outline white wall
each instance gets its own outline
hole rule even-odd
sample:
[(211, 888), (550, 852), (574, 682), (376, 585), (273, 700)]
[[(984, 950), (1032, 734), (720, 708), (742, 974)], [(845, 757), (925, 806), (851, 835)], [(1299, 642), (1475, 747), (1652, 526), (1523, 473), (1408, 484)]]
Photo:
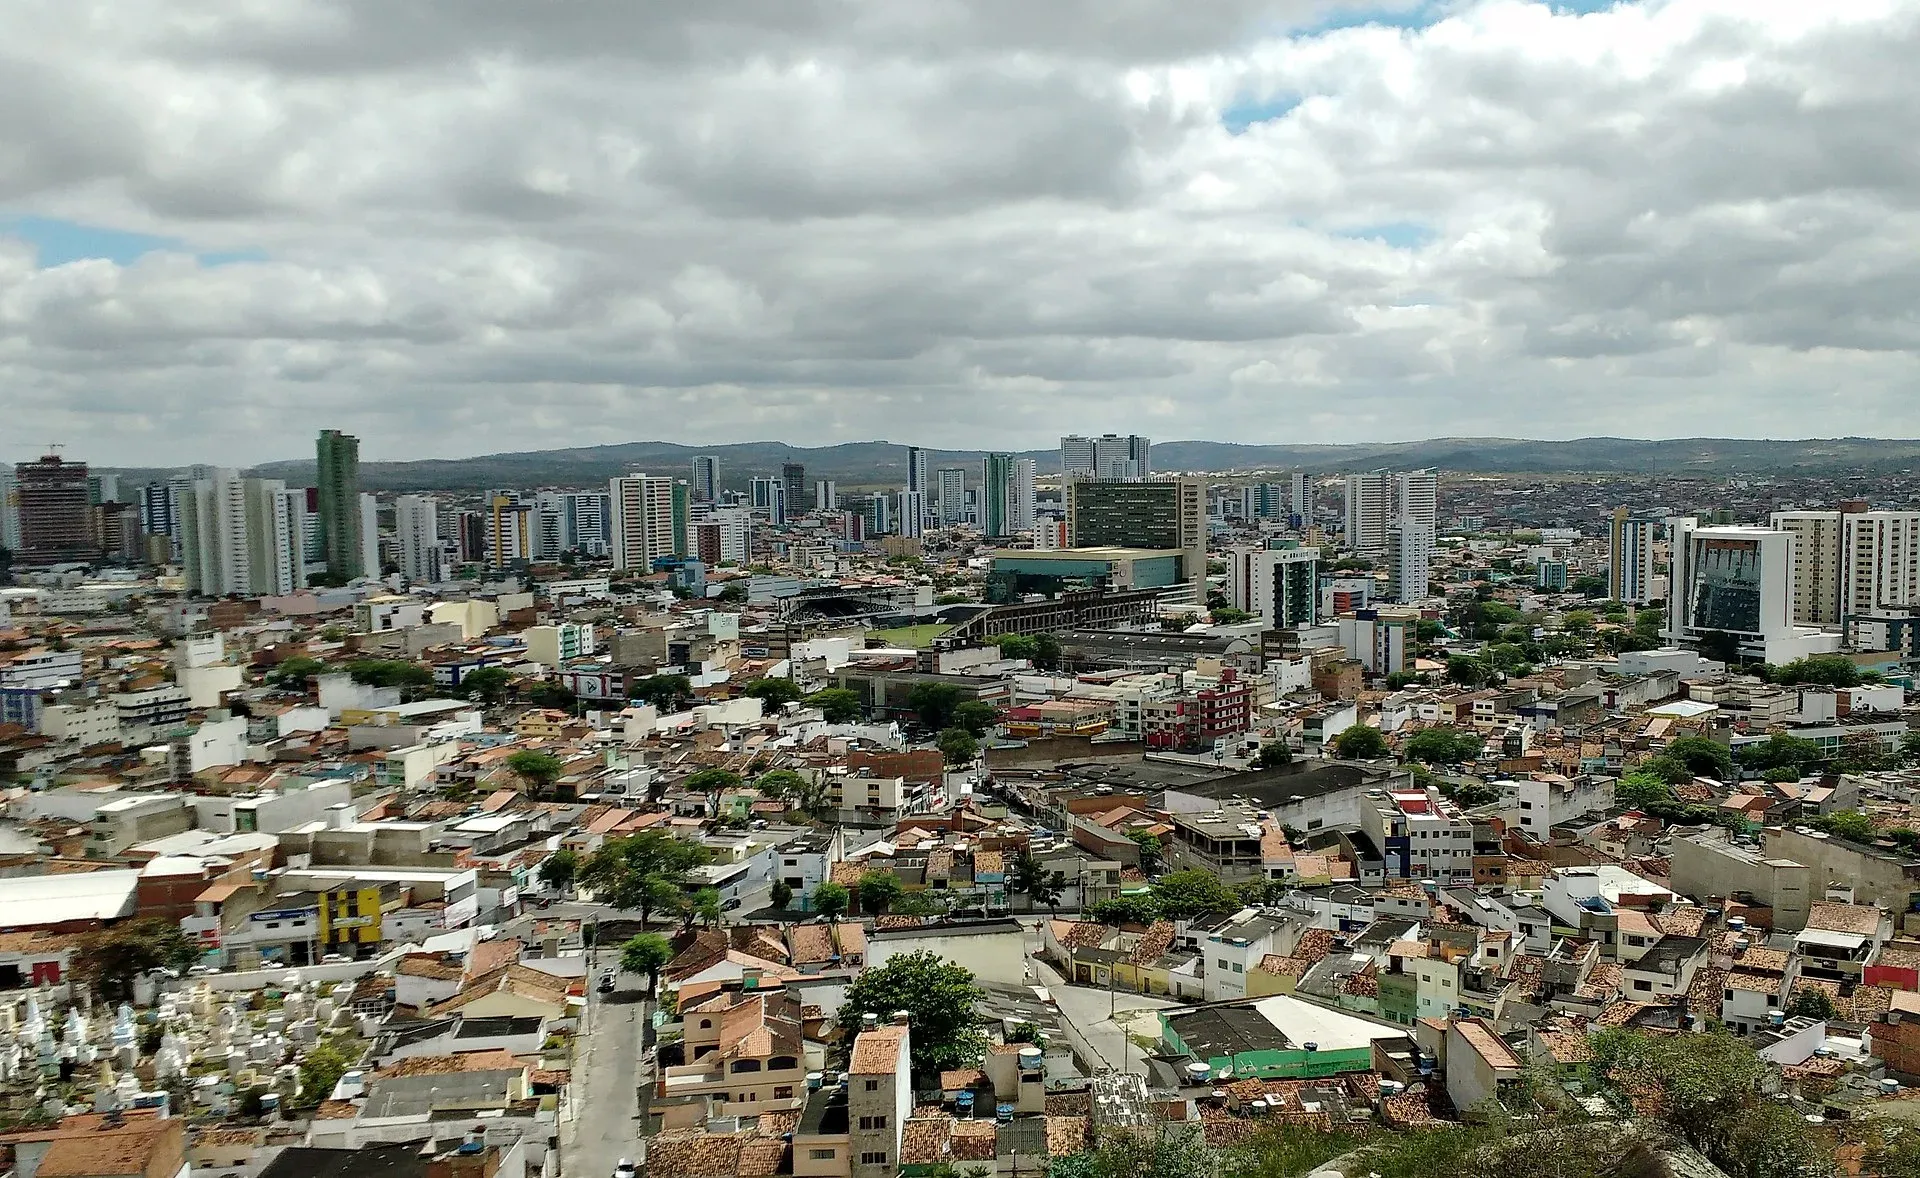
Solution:
[(866, 968), (876, 968), (895, 956), (926, 950), (966, 966), (978, 979), (1016, 986), (1027, 984), (1025, 934), (1016, 927), (1006, 932), (965, 935), (941, 935), (938, 929), (903, 938), (869, 939), (866, 956)]

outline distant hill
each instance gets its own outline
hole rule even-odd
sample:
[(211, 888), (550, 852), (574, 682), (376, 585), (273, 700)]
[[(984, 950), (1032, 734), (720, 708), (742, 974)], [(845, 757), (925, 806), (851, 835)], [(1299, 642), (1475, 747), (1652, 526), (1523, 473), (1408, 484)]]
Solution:
[[(1255, 445), (1201, 441), (1156, 442), (1152, 454), (1155, 470), (1227, 473), (1305, 469), (1328, 473), (1386, 467), (1493, 473), (1836, 473), (1844, 471), (1891, 472), (1920, 468), (1920, 440), (1851, 438), (1787, 441), (1696, 438), (1654, 441), (1614, 438), (1543, 441), (1497, 438), (1441, 438), (1414, 442), (1334, 445)], [(631, 471), (682, 475), (698, 453), (719, 456), (725, 485), (738, 488), (754, 475), (777, 475), (783, 462), (802, 462), (810, 479), (832, 479), (846, 488), (901, 485), (905, 479), (905, 444), (882, 441), (853, 442), (824, 447), (796, 447), (773, 441), (700, 446), (650, 441), (557, 450), (495, 454), (462, 459), (363, 463), (362, 486), (369, 490), (456, 490), (596, 485)], [(267, 463), (248, 472), (302, 486), (313, 484), (314, 464), (310, 459)], [(966, 466), (973, 484), (986, 451), (931, 451), (933, 467)], [(1035, 461), (1041, 474), (1059, 472), (1057, 449), (1019, 452)], [(118, 473), (136, 482), (166, 478), (169, 470), (123, 469)]]

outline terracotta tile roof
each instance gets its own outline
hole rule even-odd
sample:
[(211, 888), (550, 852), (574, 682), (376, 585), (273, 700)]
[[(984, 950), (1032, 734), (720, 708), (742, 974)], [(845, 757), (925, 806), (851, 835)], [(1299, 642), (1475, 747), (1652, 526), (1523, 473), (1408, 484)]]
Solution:
[(985, 1074), (977, 1068), (961, 1068), (942, 1071), (940, 1078), (940, 1088), (945, 1092), (952, 1092), (970, 1088), (985, 1081)]
[(974, 853), (974, 867), (976, 875), (999, 873), (1005, 873), (1005, 860), (1004, 855), (1001, 851), (993, 850), (979, 850)]
[(1314, 963), (1298, 956), (1288, 957), (1267, 953), (1256, 967), (1257, 971), (1275, 976), (1303, 977)]
[(507, 993), (557, 1007), (565, 1007), (569, 998), (570, 982), (517, 963), (475, 978), (454, 995), (434, 1005), (428, 1012), (436, 1016), (460, 1009), (482, 998), (496, 994)]
[(330, 1100), (322, 1101), (313, 1114), (315, 1119), (344, 1119), (357, 1117), (360, 1109), (350, 1100)]
[(1433, 1114), (1424, 1095), (1402, 1093), (1388, 1098), (1383, 1102), (1382, 1111), (1383, 1119), (1391, 1126), (1397, 1129), (1434, 1125), (1440, 1122)]
[(874, 926), (877, 931), (920, 927), (928, 923), (931, 918), (919, 916), (889, 913), (874, 918)]
[(142, 1174), (173, 1150), (170, 1169), (179, 1165), (184, 1147), (184, 1126), (177, 1120), (142, 1119), (114, 1128), (100, 1126), (55, 1138), (42, 1158), (37, 1172), (51, 1178), (100, 1178), (104, 1176)]
[(1113, 931), (1105, 925), (1086, 921), (1063, 921), (1055, 920), (1050, 926), (1055, 939), (1064, 947), (1070, 949), (1092, 949), (1101, 947)]
[(1850, 1021), (1862, 1023), (1874, 1021), (1889, 1010), (1893, 991), (1889, 987), (1861, 985), (1856, 988), (1849, 1002)]
[(1753, 972), (1737, 968), (1726, 973), (1722, 983), (1722, 989), (1732, 989), (1768, 995), (1777, 995), (1782, 991), (1784, 979), (1781, 975)]
[(799, 1109), (770, 1112), (764, 1112), (758, 1115), (758, 1125), (757, 1132), (763, 1135), (777, 1137), (797, 1130), (802, 1114)]
[(374, 1073), (379, 1078), (398, 1078), (429, 1075), (445, 1075), (476, 1072), (521, 1070), (525, 1066), (507, 1050), (494, 1049), (441, 1055), (417, 1056), (400, 1060)]
[(1882, 914), (1879, 909), (1868, 906), (1816, 901), (1810, 907), (1806, 927), (1828, 931), (1870, 936), (1878, 931)]
[(1139, 939), (1129, 957), (1129, 963), (1139, 966), (1149, 965), (1164, 955), (1171, 946), (1175, 931), (1174, 922), (1161, 920), (1154, 923)]
[(570, 1069), (533, 1069), (529, 1074), (529, 1080), (531, 1084), (553, 1087), (559, 1087), (568, 1083), (570, 1078)]
[(1480, 1021), (1472, 1018), (1455, 1021), (1454, 1031), (1478, 1054), (1491, 1066), (1498, 1069), (1520, 1069), (1524, 1063), (1513, 1049), (1488, 1026)]
[(1608, 999), (1620, 991), (1624, 968), (1618, 962), (1599, 962), (1594, 965), (1587, 977), (1576, 989), (1576, 996), (1587, 999)]
[(995, 1124), (989, 1121), (972, 1120), (954, 1123), (950, 1140), (951, 1153), (954, 1161), (994, 1161), (997, 1157), (997, 1130)]
[(738, 1173), (742, 1145), (748, 1138), (737, 1134), (711, 1134), (701, 1130), (676, 1130), (659, 1133), (648, 1142), (647, 1169), (650, 1178), (722, 1178)]
[(1590, 1041), (1585, 1031), (1560, 1029), (1535, 1032), (1552, 1061), (1561, 1064), (1573, 1064), (1591, 1062), (1593, 1058)]
[(520, 960), (524, 947), (519, 940), (510, 938), (479, 943), (474, 948), (468, 959), (468, 974), (476, 977), (501, 969)]
[(860, 1032), (856, 1039), (850, 1059), (850, 1072), (855, 1075), (889, 1075), (897, 1072), (900, 1041), (908, 1035), (908, 1028), (886, 1024), (874, 1030)]
[(407, 954), (399, 964), (396, 972), (402, 976), (451, 981), (460, 979), (465, 971), (461, 965), (433, 954)]
[(1834, 1058), (1817, 1058), (1810, 1058), (1802, 1063), (1783, 1067), (1781, 1076), (1790, 1080), (1837, 1077), (1845, 1072), (1847, 1066), (1844, 1061)]
[(678, 981), (709, 968), (725, 960), (730, 944), (726, 933), (721, 930), (699, 930), (691, 943), (684, 948), (661, 971), (662, 977), (670, 981)]
[(1049, 1157), (1061, 1157), (1082, 1152), (1089, 1148), (1091, 1143), (1090, 1119), (1086, 1116), (1072, 1115), (1048, 1115), (1045, 1120), (1046, 1128), (1047, 1152)]
[(1757, 973), (1784, 973), (1790, 961), (1790, 956), (1787, 952), (1756, 946), (1751, 946), (1744, 951), (1737, 954), (1734, 961), (1738, 968)]
[(736, 1172), (742, 1178), (772, 1178), (783, 1171), (787, 1156), (787, 1143), (779, 1138), (753, 1137), (742, 1140)]
[(1050, 1116), (1085, 1116), (1091, 1113), (1091, 1094), (1087, 1092), (1078, 1092), (1049, 1095), (1045, 1097), (1045, 1113)]
[(915, 1117), (906, 1121), (902, 1130), (899, 1162), (903, 1165), (934, 1165), (946, 1160), (954, 1121), (944, 1114), (930, 1117)]
[(1333, 934), (1330, 930), (1315, 928), (1302, 933), (1297, 942), (1293, 955), (1313, 963), (1323, 960), (1331, 950)]
[(1697, 970), (1688, 992), (1689, 1001), (1697, 1013), (1705, 1014), (1721, 1009), (1726, 971), (1713, 966), (1704, 966)]

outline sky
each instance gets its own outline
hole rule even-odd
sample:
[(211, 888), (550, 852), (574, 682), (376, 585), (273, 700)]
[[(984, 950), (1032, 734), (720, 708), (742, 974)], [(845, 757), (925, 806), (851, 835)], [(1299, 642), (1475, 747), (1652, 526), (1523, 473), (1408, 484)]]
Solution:
[(1380, 441), (1442, 436), (1920, 436), (1920, 158), (1910, 143), (1920, 91), (1920, 0), (1364, 0), (701, 0), (12, 0), (0, 62), (0, 460), (24, 460), (59, 442), (68, 458), (142, 467), (303, 457), (326, 425), (359, 434), (368, 460), (444, 457), (637, 440), (834, 442), (883, 438), (935, 446), (1043, 448), (1065, 431), (1274, 443)]

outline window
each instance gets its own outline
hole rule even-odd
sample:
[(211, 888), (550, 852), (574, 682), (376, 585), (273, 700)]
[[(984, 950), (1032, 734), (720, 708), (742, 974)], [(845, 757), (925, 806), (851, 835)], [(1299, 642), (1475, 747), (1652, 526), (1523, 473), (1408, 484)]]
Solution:
[(881, 1129), (887, 1129), (887, 1115), (881, 1114), (879, 1115), (863, 1116), (859, 1117), (859, 1126), (860, 1130)]
[(832, 1148), (813, 1148), (808, 1151), (809, 1159), (817, 1161), (829, 1161), (835, 1159), (838, 1152)]
[(879, 1081), (874, 1079), (869, 1079), (865, 1081), (865, 1090), (870, 1092), (877, 1091), (879, 1087)]
[(767, 1061), (767, 1069), (771, 1071), (778, 1070), (791, 1070), (798, 1066), (796, 1057), (784, 1056), (776, 1056)]
[(888, 1154), (884, 1151), (864, 1151), (861, 1156), (861, 1164), (866, 1165), (888, 1165)]
[(1533, 808), (1532, 802), (1523, 800), (1520, 804), (1520, 808), (1524, 811), (1531, 811)]
[(1734, 1001), (1735, 997), (1735, 991), (1731, 989), (1727, 989), (1724, 994), (1725, 1001), (1730, 1002)]
[(775, 1087), (773, 1095), (773, 1099), (791, 1099), (793, 1095), (793, 1086), (789, 1085)]
[(761, 1061), (750, 1059), (741, 1059), (733, 1062), (730, 1071), (735, 1074), (757, 1072), (761, 1070)]
[(1637, 991), (1649, 991), (1653, 988), (1650, 980), (1635, 980), (1632, 987)]
[(1234, 973), (1244, 973), (1243, 965), (1239, 963), (1234, 963), (1232, 969)]

